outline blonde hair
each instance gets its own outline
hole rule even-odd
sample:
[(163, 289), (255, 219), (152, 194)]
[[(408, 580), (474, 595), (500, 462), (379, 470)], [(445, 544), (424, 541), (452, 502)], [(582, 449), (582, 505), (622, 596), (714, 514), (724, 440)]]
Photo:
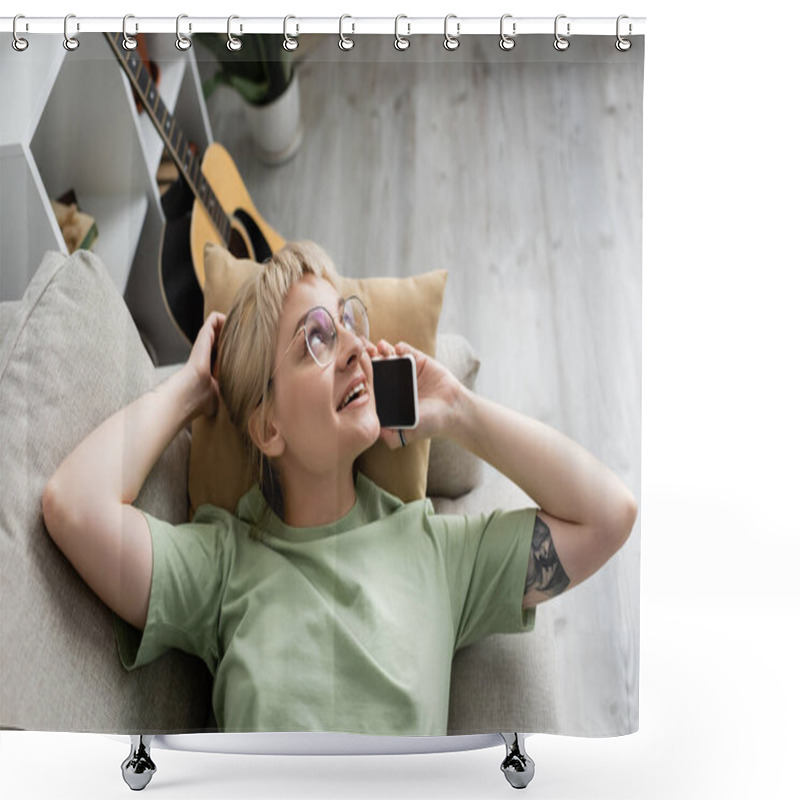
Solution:
[(282, 496), (274, 467), (251, 438), (248, 421), (260, 405), (260, 420), (262, 429), (271, 411), (273, 400), (270, 378), (275, 360), (279, 325), (286, 297), (293, 286), (307, 273), (327, 280), (341, 293), (341, 280), (331, 259), (321, 246), (309, 241), (297, 241), (287, 243), (247, 279), (237, 292), (221, 332), (218, 345), (219, 387), (231, 420), (240, 435), (247, 454), (250, 481), (257, 481), (269, 504), (278, 515), (283, 515)]

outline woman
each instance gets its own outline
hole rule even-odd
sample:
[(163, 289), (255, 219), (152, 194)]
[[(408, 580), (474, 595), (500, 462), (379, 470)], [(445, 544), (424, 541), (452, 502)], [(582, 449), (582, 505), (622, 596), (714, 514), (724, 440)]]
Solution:
[[(122, 661), (129, 669), (151, 661), (171, 646), (203, 657), (214, 676), (214, 711), (222, 730), (314, 730), (397, 735), (446, 734), (451, 661), (454, 651), (490, 633), (530, 630), (536, 605), (580, 583), (602, 566), (626, 541), (638, 513), (633, 497), (614, 474), (578, 445), (549, 427), (473, 394), (438, 362), (404, 343), (370, 342), (367, 312), (356, 298), (341, 298), (336, 271), (324, 251), (310, 243), (290, 243), (241, 289), (228, 316), (210, 314), (183, 369), (105, 421), (66, 458), (44, 490), (42, 511), (51, 536), (90, 586), (114, 612), (143, 633), (131, 643), (118, 631)], [(435, 515), (428, 500), (404, 504), (355, 471), (355, 459), (381, 437), (392, 449), (405, 445), (398, 430), (380, 429), (373, 392), (371, 359), (396, 353), (415, 355), (419, 397), (419, 425), (405, 437), (449, 437), (503, 472), (541, 506), (470, 517)], [(208, 505), (200, 507), (191, 523), (174, 527), (132, 506), (147, 475), (174, 436), (198, 414), (215, 415), (220, 395), (249, 450), (256, 485), (241, 498), (235, 515)]]

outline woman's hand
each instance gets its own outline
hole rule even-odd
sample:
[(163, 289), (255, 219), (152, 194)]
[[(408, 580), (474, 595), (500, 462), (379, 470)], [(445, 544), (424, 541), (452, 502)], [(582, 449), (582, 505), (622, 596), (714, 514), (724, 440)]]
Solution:
[[(382, 339), (377, 345), (367, 342), (367, 350), (370, 358), (386, 357), (394, 355), (413, 355), (416, 363), (419, 416), (418, 427), (402, 431), (407, 443), (420, 439), (446, 436), (463, 387), (451, 372), (439, 362), (403, 341), (394, 346)], [(398, 430), (391, 428), (381, 428), (381, 438), (392, 450), (402, 446)]]
[(212, 418), (216, 413), (219, 402), (219, 385), (212, 364), (212, 354), (216, 355), (215, 346), (217, 342), (226, 316), (218, 312), (211, 312), (198, 334), (184, 369), (191, 388), (192, 405), (196, 410), (195, 416), (200, 413)]

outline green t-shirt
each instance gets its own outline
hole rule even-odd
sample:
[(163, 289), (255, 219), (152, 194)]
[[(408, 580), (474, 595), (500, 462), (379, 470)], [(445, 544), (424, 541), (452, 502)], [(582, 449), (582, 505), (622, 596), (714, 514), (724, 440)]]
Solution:
[(240, 499), (235, 515), (210, 505), (201, 506), (190, 523), (175, 526), (147, 515), (153, 546), (153, 573), (148, 615), (143, 633), (132, 640), (117, 626), (120, 657), (128, 670), (150, 662), (171, 646), (202, 657), (214, 676), (213, 707), (219, 727), (225, 731), (315, 731), (394, 735), (446, 735), (453, 652), (491, 633), (529, 631), (534, 625), (535, 609), (521, 609), (536, 510), (531, 508), (477, 515), (435, 515), (430, 499), (404, 503), (358, 472), (355, 504), (345, 516), (328, 526), (291, 528), (268, 508), (257, 484)]

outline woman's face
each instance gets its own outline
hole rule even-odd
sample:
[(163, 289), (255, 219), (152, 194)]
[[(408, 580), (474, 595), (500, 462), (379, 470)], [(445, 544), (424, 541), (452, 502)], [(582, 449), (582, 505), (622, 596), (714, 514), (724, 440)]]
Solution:
[[(341, 325), (340, 295), (327, 280), (306, 274), (288, 293), (279, 326), (275, 357), (273, 385), (274, 399), (272, 420), (284, 440), (285, 449), (279, 458), (296, 461), (306, 471), (324, 473), (333, 469), (350, 468), (355, 458), (374, 443), (381, 433), (374, 399), (371, 361), (362, 340)], [(336, 322), (337, 337), (333, 362), (321, 368), (308, 351), (303, 331), (297, 333), (309, 310), (322, 305)], [(354, 385), (363, 382), (365, 392), (345, 406), (340, 406)]]

